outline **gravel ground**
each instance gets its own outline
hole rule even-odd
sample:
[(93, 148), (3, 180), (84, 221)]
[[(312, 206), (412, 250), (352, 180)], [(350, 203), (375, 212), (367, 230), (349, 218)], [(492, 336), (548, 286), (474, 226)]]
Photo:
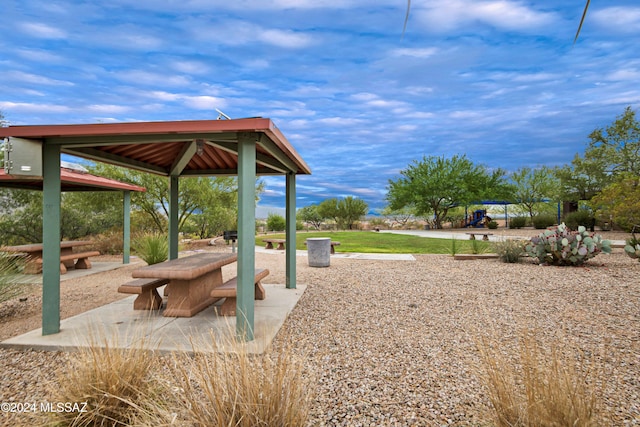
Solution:
[[(523, 329), (533, 329), (542, 346), (560, 345), (560, 351), (572, 356), (577, 350), (593, 357), (595, 369), (605, 384), (599, 397), (604, 415), (603, 425), (622, 426), (640, 424), (640, 263), (617, 250), (610, 256), (602, 254), (579, 268), (542, 266), (527, 260), (518, 264), (505, 264), (495, 260), (455, 261), (448, 255), (418, 255), (415, 261), (376, 261), (333, 258), (329, 268), (309, 268), (305, 257), (298, 257), (298, 282), (309, 286), (273, 343), (275, 348), (287, 346), (304, 357), (315, 378), (315, 397), (309, 425), (377, 426), (382, 425), (460, 426), (487, 425), (488, 398), (478, 378), (479, 362), (476, 340), (485, 336), (495, 341), (503, 353), (517, 357), (517, 339)], [(48, 388), (54, 380), (54, 370), (68, 357), (67, 353), (0, 350), (0, 402), (49, 401)], [(131, 267), (62, 282), (62, 313), (66, 317), (124, 296), (116, 293), (118, 284), (129, 279)], [(40, 326), (39, 298), (35, 293), (24, 303), (13, 301), (0, 305), (2, 339)], [(284, 283), (284, 254), (256, 254), (257, 264), (272, 271), (264, 283)], [(27, 416), (2, 413), (0, 425), (30, 425)], [(529, 230), (517, 230), (518, 235), (536, 234)], [(629, 236), (611, 234), (607, 238), (623, 239)], [(99, 287), (101, 300), (94, 300)]]

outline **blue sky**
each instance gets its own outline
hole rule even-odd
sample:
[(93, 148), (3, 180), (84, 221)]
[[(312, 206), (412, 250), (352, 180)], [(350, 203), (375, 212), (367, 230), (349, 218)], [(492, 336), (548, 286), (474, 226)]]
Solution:
[[(333, 197), (362, 197), (372, 208), (385, 206), (386, 185), (414, 160), (426, 155), (447, 156), (464, 153), (474, 162), (511, 171), (523, 166), (567, 165), (576, 153), (583, 153), (590, 131), (608, 125), (630, 105), (636, 111), (640, 105), (640, 5), (635, 1), (593, 1), (577, 45), (572, 44), (585, 0), (558, 1), (474, 0), (413, 0), (406, 33), (401, 36), (407, 5), (406, 0), (140, 0), (136, 1), (2, 0), (3, 29), (0, 33), (0, 109), (12, 125), (32, 124), (207, 119), (217, 118), (216, 107), (233, 118), (259, 116), (271, 118), (312, 168), (313, 175), (298, 178), (298, 207)], [(284, 206), (284, 177), (268, 177), (261, 206)]]

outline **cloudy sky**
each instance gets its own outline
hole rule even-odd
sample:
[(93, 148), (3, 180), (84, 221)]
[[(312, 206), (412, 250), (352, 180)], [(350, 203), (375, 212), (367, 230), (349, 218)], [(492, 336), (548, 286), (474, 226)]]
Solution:
[[(65, 0), (3, 0), (1, 8), (3, 28), (0, 32), (0, 109), (12, 125), (26, 124), (215, 119), (217, 108), (233, 118), (259, 116), (272, 118), (313, 170), (313, 175), (298, 178), (298, 206), (304, 206), (330, 197), (359, 196), (373, 208), (385, 205), (386, 185), (413, 161), (427, 155), (446, 156), (465, 154), (476, 163), (512, 170), (525, 166), (568, 164), (576, 153), (583, 153), (589, 132), (609, 124), (628, 107), (640, 108), (640, 6), (636, 0), (593, 1), (580, 37), (574, 46), (573, 41), (585, 0), (413, 0), (406, 33), (402, 36), (407, 0), (111, 0), (102, 2)], [(261, 206), (284, 206), (284, 177), (269, 177)]]

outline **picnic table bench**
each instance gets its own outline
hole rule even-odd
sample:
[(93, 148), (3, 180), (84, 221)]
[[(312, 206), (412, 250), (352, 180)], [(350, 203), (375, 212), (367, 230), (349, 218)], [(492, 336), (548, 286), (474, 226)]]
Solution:
[[(60, 244), (60, 274), (66, 274), (68, 269), (90, 269), (92, 266), (89, 257), (101, 255), (99, 251), (72, 252), (74, 247), (90, 245), (93, 242), (87, 241), (62, 241)], [(4, 251), (24, 254), (27, 260), (24, 270), (24, 274), (38, 274), (42, 273), (43, 251), (43, 243), (37, 243), (31, 244), (12, 246), (3, 246), (0, 250)]]
[[(331, 254), (335, 254), (335, 246), (339, 246), (340, 244), (340, 242), (335, 241), (331, 241), (330, 244), (330, 252)], [(305, 245), (306, 247), (307, 243), (305, 240)]]
[(476, 239), (475, 236), (478, 235), (483, 235), (482, 240), (488, 241), (489, 239), (488, 235), (489, 236), (494, 234), (490, 232), (483, 232), (477, 231), (475, 232), (467, 232), (466, 234), (470, 235), (470, 240), (474, 240)]
[(134, 301), (134, 310), (156, 310), (161, 308), (163, 301), (157, 290), (158, 287), (165, 285), (169, 283), (169, 279), (160, 278), (156, 279), (152, 278), (139, 278), (119, 286), (118, 291), (120, 293), (133, 294), (138, 294), (138, 297)]
[[(162, 315), (168, 317), (191, 317), (220, 299), (211, 296), (211, 292), (214, 288), (223, 285), (222, 270), (223, 266), (237, 261), (237, 253), (202, 253), (142, 267), (132, 271), (132, 278), (157, 279), (164, 279), (169, 281), (165, 292), (168, 296), (166, 307)], [(121, 286), (125, 293), (139, 293), (137, 292), (128, 292), (139, 286), (141, 296), (152, 287), (155, 286), (154, 290), (162, 284), (155, 283), (149, 284), (142, 282), (131, 282)], [(160, 298), (152, 293), (147, 297), (142, 297), (143, 305), (148, 303), (150, 307), (154, 306), (154, 302), (148, 302), (146, 298), (156, 301)]]
[(274, 249), (273, 243), (277, 243), (277, 250), (284, 250), (286, 241), (285, 239), (262, 239), (264, 243), (266, 243), (265, 249)]
[[(225, 300), (220, 307), (219, 314), (225, 316), (233, 316), (236, 314), (237, 296), (237, 277), (236, 277), (229, 280), (222, 285), (215, 288), (211, 291), (211, 296), (217, 298), (225, 298)], [(260, 268), (255, 270), (255, 276), (254, 280), (255, 288), (255, 300), (264, 300), (266, 297), (266, 293), (264, 288), (261, 283), (261, 280), (269, 274), (269, 270)]]

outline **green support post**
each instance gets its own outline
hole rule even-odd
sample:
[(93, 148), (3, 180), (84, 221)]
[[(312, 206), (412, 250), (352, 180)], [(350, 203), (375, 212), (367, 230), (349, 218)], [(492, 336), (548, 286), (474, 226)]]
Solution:
[(43, 278), (42, 301), (42, 335), (48, 335), (60, 332), (60, 244), (61, 234), (60, 230), (61, 192), (60, 165), (60, 147), (56, 145), (49, 145), (43, 144), (43, 237)]
[(289, 172), (286, 176), (286, 288), (292, 289), (296, 289), (296, 191), (295, 172)]
[(178, 259), (178, 231), (179, 189), (179, 176), (171, 175), (169, 185), (169, 256), (169, 260)]
[(254, 304), (255, 291), (254, 287), (255, 269), (255, 203), (256, 195), (255, 191), (256, 169), (256, 135), (250, 133), (238, 135), (238, 244), (237, 281), (236, 332), (237, 338), (243, 341), (252, 341), (254, 337)]
[(131, 198), (130, 191), (124, 191), (123, 194), (123, 264), (130, 264), (130, 220), (131, 202)]

